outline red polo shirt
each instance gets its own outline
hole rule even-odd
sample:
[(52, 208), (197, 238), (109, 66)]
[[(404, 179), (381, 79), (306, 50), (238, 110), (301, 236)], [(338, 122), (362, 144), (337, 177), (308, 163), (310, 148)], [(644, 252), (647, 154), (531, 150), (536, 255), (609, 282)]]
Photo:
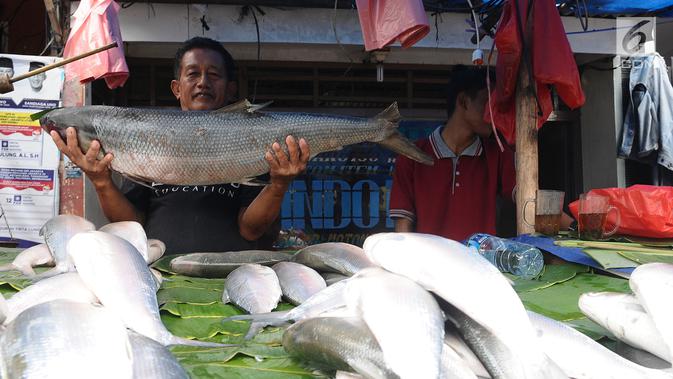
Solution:
[(453, 153), (441, 137), (443, 127), (439, 127), (426, 139), (417, 142), (417, 146), (434, 158), (434, 166), (429, 166), (418, 163), (400, 155), (396, 161), (390, 203), (390, 218), (406, 218), (415, 223), (416, 232), (433, 234), (460, 241), (477, 232), (495, 234), (496, 216), (496, 195), (500, 194), (503, 198), (512, 199), (516, 179), (513, 152), (508, 146), (502, 153), (493, 138), (483, 139), (477, 138), (474, 143), (458, 156)]

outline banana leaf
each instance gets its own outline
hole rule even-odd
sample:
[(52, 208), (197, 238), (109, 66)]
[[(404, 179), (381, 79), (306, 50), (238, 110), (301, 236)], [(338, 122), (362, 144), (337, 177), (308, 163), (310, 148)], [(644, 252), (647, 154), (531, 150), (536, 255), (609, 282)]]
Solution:
[(601, 339), (610, 335), (610, 332), (605, 329), (593, 321), (586, 317), (584, 317), (577, 319), (563, 321), (565, 323), (586, 335), (591, 338), (595, 340)]
[(654, 253), (646, 252), (624, 251), (619, 251), (619, 254), (625, 258), (636, 262), (640, 264), (652, 263), (659, 262), (673, 264), (673, 253)]
[(537, 312), (560, 321), (564, 321), (580, 319), (584, 317), (578, 306), (578, 300), (581, 294), (588, 292), (599, 291), (607, 291), (629, 293), (630, 289), (627, 280), (602, 275), (587, 273), (580, 273), (574, 279), (539, 290), (519, 293), (520, 298), (527, 309)]
[(172, 288), (162, 288), (157, 293), (157, 299), (159, 304), (174, 303), (181, 303), (199, 305), (204, 305), (220, 303), (222, 302), (222, 295), (223, 291), (221, 288), (219, 291), (215, 290), (187, 287), (174, 287)]
[(203, 364), (197, 361), (193, 361), (188, 358), (178, 358), (184, 367), (192, 378), (202, 378), (213, 379), (217, 378), (236, 379), (294, 379), (324, 377), (303, 367), (299, 362), (291, 358), (266, 359), (261, 361), (245, 356), (239, 356), (225, 362)]
[(512, 279), (514, 283), (513, 288), (518, 292), (522, 292), (533, 291), (550, 287), (556, 284), (564, 282), (573, 278), (577, 275), (577, 273), (587, 272), (590, 269), (586, 266), (574, 264), (564, 264), (560, 265), (545, 265), (542, 273), (538, 278), (527, 280), (508, 274), (505, 275), (509, 278)]
[(590, 248), (584, 248), (583, 251), (588, 255), (598, 262), (602, 267), (606, 269), (619, 268), (631, 268), (636, 267), (640, 264), (638, 262), (627, 258), (621, 254), (622, 252), (615, 250), (609, 250)]

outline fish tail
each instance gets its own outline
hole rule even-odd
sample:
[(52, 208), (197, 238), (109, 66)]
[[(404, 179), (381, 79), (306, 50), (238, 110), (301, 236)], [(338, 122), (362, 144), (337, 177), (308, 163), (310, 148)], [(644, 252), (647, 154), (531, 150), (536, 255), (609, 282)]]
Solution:
[(385, 121), (385, 129), (384, 127), (385, 137), (380, 141), (375, 141), (396, 153), (400, 154), (420, 163), (428, 165), (433, 165), (434, 159), (420, 149), (413, 143), (401, 134), (397, 128), (401, 117), (396, 101), (386, 109), (374, 117), (375, 120), (381, 120)]
[(0, 271), (8, 271), (17, 270), (17, 267), (13, 265), (15, 264), (10, 263), (8, 264), (0, 265)]
[(252, 323), (256, 323), (263, 324), (263, 326), (278, 326), (287, 323), (291, 318), (290, 311), (278, 311), (274, 312), (257, 314), (240, 315), (232, 316), (228, 317), (222, 320), (222, 323), (230, 321), (251, 321)]
[(211, 347), (238, 347), (241, 345), (235, 344), (225, 344), (212, 342), (208, 342), (193, 340), (176, 336), (172, 336), (172, 337), (168, 339), (167, 343), (164, 345), (184, 345), (188, 346)]

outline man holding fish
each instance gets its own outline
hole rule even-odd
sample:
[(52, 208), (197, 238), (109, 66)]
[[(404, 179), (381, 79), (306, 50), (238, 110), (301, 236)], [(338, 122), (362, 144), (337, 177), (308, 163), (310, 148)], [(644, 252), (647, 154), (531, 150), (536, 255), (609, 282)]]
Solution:
[[(271, 240), (275, 238), (273, 226), (278, 216), (284, 194), (294, 177), (305, 170), (310, 154), (309, 146), (305, 140), (287, 136), (285, 143), (288, 149), (286, 154), (278, 142), (273, 142), (265, 156), (269, 166), (269, 183), (264, 186), (248, 186), (235, 183), (216, 185), (166, 185), (152, 183), (151, 188), (125, 180), (120, 189), (114, 184), (111, 176), (110, 165), (114, 157), (109, 153), (98, 161), (101, 146), (98, 141), (92, 142), (87, 152), (82, 154), (74, 128), (68, 128), (65, 141), (53, 130), (51, 135), (58, 148), (84, 171), (95, 187), (103, 212), (110, 221), (138, 221), (144, 224), (148, 237), (159, 239), (167, 244), (167, 253), (243, 250), (258, 248), (263, 240)], [(176, 53), (175, 66), (175, 78), (171, 83), (171, 88), (183, 111), (209, 111), (219, 109), (227, 105), (236, 92), (235, 65), (231, 55), (217, 42), (208, 38), (196, 37), (187, 41)]]

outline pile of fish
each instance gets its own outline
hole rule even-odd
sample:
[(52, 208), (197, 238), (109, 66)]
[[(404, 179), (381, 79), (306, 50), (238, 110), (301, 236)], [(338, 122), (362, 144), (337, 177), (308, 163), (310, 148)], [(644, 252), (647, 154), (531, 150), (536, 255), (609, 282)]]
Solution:
[[(250, 314), (229, 317), (222, 322), (252, 321), (248, 339), (266, 325), (291, 325), (284, 331), (282, 343), (288, 353), (319, 369), (367, 378), (528, 378), (532, 379), (545, 378), (672, 378), (670, 348), (673, 344), (673, 301), (663, 295), (673, 293), (673, 265), (650, 264), (639, 267), (632, 277), (631, 285), (636, 296), (587, 294), (580, 303), (580, 307), (590, 299), (600, 298), (603, 303), (595, 302), (593, 318), (631, 345), (651, 352), (667, 361), (661, 369), (646, 367), (625, 358), (563, 323), (526, 310), (508, 280), (490, 263), (471, 249), (457, 242), (436, 236), (412, 233), (380, 233), (367, 238), (363, 249), (345, 244), (317, 244), (301, 250), (286, 262), (274, 263), (272, 268), (247, 262), (230, 272), (225, 283), (224, 302), (232, 302)], [(344, 278), (325, 287), (315, 271), (340, 273)], [(297, 305), (294, 309), (272, 312), (282, 296)]]
[[(201, 346), (224, 346), (219, 344), (188, 340), (172, 335), (165, 327), (160, 318), (156, 295), (160, 282), (160, 275), (154, 275), (148, 265), (163, 255), (166, 246), (159, 240), (148, 240), (141, 225), (135, 222), (123, 222), (108, 224), (96, 231), (93, 224), (78, 216), (62, 215), (49, 220), (40, 231), (46, 243), (24, 250), (6, 269), (16, 269), (33, 278), (35, 282), (6, 300), (0, 296), (0, 311), (3, 330), (0, 334), (0, 378), (11, 378), (188, 378), (187, 374), (165, 346), (179, 344)], [(52, 263), (55, 267), (36, 276), (33, 267)]]

